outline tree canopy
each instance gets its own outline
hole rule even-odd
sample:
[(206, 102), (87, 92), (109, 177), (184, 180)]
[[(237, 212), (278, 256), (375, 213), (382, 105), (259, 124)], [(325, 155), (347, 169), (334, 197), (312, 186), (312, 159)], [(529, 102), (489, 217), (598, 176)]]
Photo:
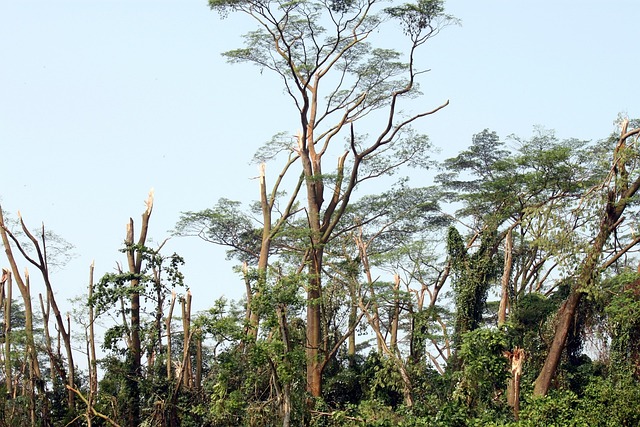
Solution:
[[(129, 217), (114, 270), (95, 277), (93, 263), (73, 313), (61, 313), (51, 270), (70, 248), (43, 225), (34, 231), (21, 216), (12, 221), (0, 208), (0, 231), (6, 262), (0, 282), (1, 353), (0, 425), (170, 426), (291, 425), (330, 426), (437, 426), (638, 425), (640, 390), (640, 270), (637, 254), (640, 121), (620, 117), (613, 135), (594, 135), (594, 140), (561, 139), (552, 131), (536, 127), (532, 135), (503, 138), (488, 128), (469, 136), (469, 145), (452, 157), (438, 162), (432, 153), (447, 141), (434, 141), (418, 130), (420, 121), (436, 120), (449, 101), (431, 99), (420, 91), (431, 83), (420, 64), (423, 45), (456, 21), (438, 0), (399, 4), (374, 0), (301, 0), (287, 1), (209, 0), (209, 7), (226, 18), (244, 13), (253, 25), (239, 48), (222, 53), (231, 64), (252, 64), (278, 78), (294, 112), (281, 120), (290, 130), (276, 134), (249, 158), (260, 166), (252, 202), (228, 187), (228, 198), (201, 201), (203, 206), (186, 206), (168, 238), (197, 238), (226, 249), (245, 294), (239, 302), (220, 297), (202, 312), (191, 310), (195, 296), (181, 270), (186, 260), (152, 240), (154, 195), (150, 193), (139, 221)], [(379, 37), (383, 31), (397, 31), (405, 44), (389, 48)], [(34, 284), (25, 265), (35, 270), (43, 285)], [(210, 267), (208, 280), (217, 281), (219, 272)]]

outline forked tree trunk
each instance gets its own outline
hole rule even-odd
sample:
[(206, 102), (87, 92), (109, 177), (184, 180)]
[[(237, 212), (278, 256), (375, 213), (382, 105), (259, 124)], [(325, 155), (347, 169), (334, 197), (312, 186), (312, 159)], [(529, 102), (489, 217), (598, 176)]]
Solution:
[(10, 265), (12, 273), (22, 297), (24, 305), (25, 321), (25, 331), (26, 350), (28, 370), (28, 377), (30, 385), (23, 390), (29, 396), (30, 408), (30, 413), (33, 421), (35, 424), (35, 407), (36, 409), (35, 396), (33, 392), (35, 386), (44, 394), (44, 388), (38, 361), (37, 354), (33, 332), (33, 312), (32, 307), (28, 273), (26, 269), (24, 279), (20, 274), (10, 244), (7, 229), (5, 225), (3, 213), (0, 206), (0, 233), (5, 250), (6, 255)]
[(387, 356), (393, 361), (399, 372), (402, 380), (404, 402), (407, 407), (411, 407), (414, 405), (412, 394), (413, 389), (410, 376), (400, 355), (387, 345), (380, 329), (374, 325), (376, 325), (373, 319), (373, 315), (369, 312), (362, 299), (360, 299), (359, 306), (366, 316), (369, 324), (372, 328), (377, 337), (378, 336), (382, 346), (382, 354)]
[[(47, 293), (47, 303), (53, 311), (59, 334), (62, 338), (64, 343), (67, 359), (67, 373), (63, 374), (64, 370), (60, 367), (60, 373), (66, 380), (68, 386), (73, 388), (75, 380), (75, 366), (73, 358), (73, 352), (71, 344), (71, 334), (69, 325), (65, 325), (62, 315), (56, 302), (49, 275), (47, 248), (44, 225), (42, 225), (40, 241), (29, 231), (19, 212), (18, 213), (19, 220), (22, 230), (31, 242), (35, 251), (37, 256), (33, 259), (25, 250), (17, 238), (9, 231), (5, 229), (5, 233), (9, 236), (25, 259), (39, 270), (44, 281)], [(68, 395), (68, 407), (71, 411), (75, 406), (75, 394), (69, 390)]]

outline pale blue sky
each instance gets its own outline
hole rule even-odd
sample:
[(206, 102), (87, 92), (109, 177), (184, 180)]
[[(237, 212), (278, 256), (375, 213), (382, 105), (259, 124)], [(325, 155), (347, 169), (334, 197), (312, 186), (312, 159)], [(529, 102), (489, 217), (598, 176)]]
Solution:
[[(248, 163), (259, 144), (295, 123), (277, 80), (249, 65), (227, 65), (219, 53), (240, 46), (240, 35), (248, 28), (246, 19), (234, 15), (223, 21), (201, 0), (61, 0), (57, 1), (1, 0), (0, 5), (0, 142), (2, 163), (0, 197), (3, 208), (14, 214), (18, 209), (33, 228), (41, 222), (76, 246), (77, 258), (53, 278), (63, 297), (84, 293), (89, 265), (95, 258), (97, 276), (113, 269), (130, 215), (138, 222), (148, 190), (155, 187), (156, 199), (150, 234), (157, 242), (165, 239), (182, 211), (207, 208), (221, 197), (251, 201), (256, 193), (255, 166)], [(420, 109), (427, 109), (450, 99), (450, 106), (416, 126), (443, 150), (441, 157), (454, 155), (468, 144), (473, 134), (489, 127), (503, 137), (513, 133), (526, 138), (537, 124), (556, 131), (561, 138), (599, 139), (610, 133), (619, 111), (640, 118), (638, 75), (640, 1), (579, 1), (451, 0), (446, 3), (449, 12), (461, 20), (462, 26), (447, 28), (422, 51), (419, 64), (433, 71), (423, 76)], [(177, 251), (186, 258), (187, 282), (194, 290), (197, 309), (203, 309), (222, 294), (238, 299), (245, 288), (234, 276), (222, 250), (194, 239), (173, 239), (166, 252)], [(414, 185), (431, 185), (428, 175)]]

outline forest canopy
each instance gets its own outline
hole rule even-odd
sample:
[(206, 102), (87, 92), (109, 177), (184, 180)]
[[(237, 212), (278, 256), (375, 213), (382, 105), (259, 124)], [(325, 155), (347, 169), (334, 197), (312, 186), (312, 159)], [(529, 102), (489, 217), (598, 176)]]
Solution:
[[(231, 189), (225, 198), (202, 201), (208, 208), (186, 206), (168, 238), (196, 238), (226, 249), (246, 294), (239, 302), (220, 297), (207, 310), (192, 311), (193, 293), (182, 271), (186, 259), (148, 238), (153, 225), (154, 193), (150, 192), (140, 219), (128, 219), (121, 248), (113, 248), (117, 270), (98, 276), (89, 265), (85, 294), (76, 301), (74, 315), (61, 311), (51, 270), (65, 255), (66, 243), (42, 225), (39, 229), (0, 210), (0, 230), (4, 251), (0, 296), (1, 338), (0, 425), (177, 426), (373, 426), (631, 426), (640, 424), (640, 264), (636, 224), (640, 183), (640, 120), (619, 116), (613, 134), (593, 135), (593, 140), (559, 139), (553, 131), (537, 127), (532, 135), (503, 137), (490, 129), (479, 129), (459, 153), (440, 162), (434, 154), (440, 143), (422, 132), (419, 123), (435, 121), (450, 101), (430, 98), (420, 56), (427, 45), (446, 28), (459, 23), (439, 0), (400, 4), (370, 0), (301, 1), (209, 0), (209, 7), (227, 19), (242, 15), (254, 25), (239, 47), (222, 54), (234, 67), (253, 65), (277, 77), (294, 113), (285, 119), (295, 130), (276, 134), (246, 159), (260, 165), (255, 194), (249, 204)], [(395, 49), (376, 45), (380, 32), (395, 31), (405, 43)], [(42, 289), (31, 286), (30, 272), (43, 282)], [(96, 334), (96, 324), (107, 325), (105, 334)]]

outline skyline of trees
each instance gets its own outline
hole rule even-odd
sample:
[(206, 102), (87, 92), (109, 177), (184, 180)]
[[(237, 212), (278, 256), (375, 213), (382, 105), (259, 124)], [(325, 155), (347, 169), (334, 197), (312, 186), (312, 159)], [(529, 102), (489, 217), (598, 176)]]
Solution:
[[(14, 222), (0, 210), (0, 230), (6, 259), (0, 295), (4, 336), (0, 374), (0, 425), (212, 425), (304, 425), (331, 426), (354, 425), (635, 425), (640, 421), (634, 404), (640, 397), (640, 262), (636, 256), (640, 237), (636, 233), (640, 121), (619, 117), (617, 133), (592, 140), (558, 139), (553, 132), (538, 128), (531, 137), (503, 139), (487, 128), (472, 136), (469, 146), (442, 162), (434, 161), (433, 149), (447, 141), (431, 141), (412, 127), (419, 119), (437, 120), (445, 99), (414, 113), (407, 102), (422, 96), (417, 80), (428, 70), (417, 68), (419, 49), (457, 19), (446, 14), (442, 0), (395, 5), (374, 0), (317, 0), (285, 2), (254, 0), (209, 0), (209, 7), (224, 16), (240, 13), (252, 19), (257, 28), (244, 36), (245, 46), (223, 53), (230, 63), (250, 63), (279, 77), (291, 104), (298, 131), (279, 133), (258, 149), (253, 159), (260, 169), (254, 202), (242, 204), (229, 188), (229, 198), (201, 201), (211, 208), (183, 212), (172, 233), (176, 237), (197, 237), (227, 249), (247, 293), (240, 302), (219, 298), (206, 310), (192, 312), (193, 296), (181, 269), (185, 261), (179, 254), (165, 254), (165, 240), (153, 247), (147, 233), (153, 225), (153, 191), (149, 195), (140, 222), (128, 221), (115, 271), (96, 278), (91, 264), (85, 297), (75, 299), (73, 317), (60, 311), (50, 269), (64, 253), (65, 242), (44, 228), (32, 231), (19, 215)], [(403, 33), (407, 44), (397, 50), (376, 46), (375, 35), (387, 27)], [(25, 265), (37, 271), (45, 288), (35, 289)], [(405, 178), (410, 167), (419, 175), (418, 183)], [(95, 333), (96, 323), (107, 326), (103, 335)]]
[[(327, 244), (322, 307), (322, 329), (327, 341), (321, 400), (310, 401), (306, 390), (305, 309), (304, 284), (308, 277), (297, 263), (296, 242), (305, 226), (291, 216), (272, 240), (267, 273), (261, 277), (257, 269), (263, 237), (259, 217), (240, 211), (241, 205), (225, 199), (204, 212), (186, 212), (176, 228), (177, 234), (197, 234), (214, 243), (226, 245), (245, 277), (248, 299), (236, 303), (221, 298), (207, 311), (190, 313), (191, 294), (180, 272), (181, 258), (132, 241), (133, 228), (125, 235), (124, 259), (135, 252), (132, 265), (95, 281), (91, 272), (90, 305), (81, 309), (80, 325), (63, 319), (64, 329), (57, 329), (55, 292), (39, 291), (40, 309), (31, 306), (36, 296), (19, 264), (43, 266), (39, 271), (46, 277), (49, 233), (42, 227), (38, 238), (19, 220), (1, 228), (9, 267), (2, 271), (2, 317), (16, 319), (4, 326), (3, 374), (12, 372), (3, 409), (17, 419), (55, 423), (74, 414), (95, 424), (138, 425), (145, 420), (153, 425), (226, 424), (260, 425), (264, 423), (340, 425), (338, 419), (366, 419), (368, 411), (361, 405), (386, 402), (379, 410), (390, 419), (434, 419), (451, 409), (444, 403), (451, 398), (468, 420), (489, 413), (516, 417), (542, 404), (530, 396), (585, 391), (591, 382), (606, 380), (616, 394), (621, 386), (639, 391), (637, 319), (637, 270), (634, 199), (626, 193), (637, 186), (635, 139), (640, 132), (636, 122), (622, 121), (620, 135), (594, 142), (556, 139), (552, 132), (541, 130), (512, 150), (495, 133), (485, 130), (475, 135), (468, 149), (444, 162), (435, 186), (412, 189), (402, 182), (390, 191), (355, 199), (343, 218), (344, 232)], [(87, 358), (89, 369), (70, 369), (64, 334), (75, 337), (71, 357)], [(111, 319), (102, 343), (90, 331), (86, 318)], [(504, 352), (523, 354), (516, 390)], [(580, 293), (567, 330), (558, 322), (575, 292)], [(425, 389), (435, 396), (449, 396), (438, 410), (425, 410)], [(139, 325), (140, 365), (132, 356), (136, 321)], [(153, 200), (150, 193), (141, 228), (148, 228)], [(554, 353), (561, 353), (552, 372), (546, 367)], [(610, 219), (629, 207), (628, 220)], [(137, 296), (140, 308), (137, 320), (131, 306)], [(602, 237), (603, 224), (614, 235), (614, 239)], [(487, 344), (482, 355), (474, 339)], [(367, 363), (377, 368), (365, 375)]]

